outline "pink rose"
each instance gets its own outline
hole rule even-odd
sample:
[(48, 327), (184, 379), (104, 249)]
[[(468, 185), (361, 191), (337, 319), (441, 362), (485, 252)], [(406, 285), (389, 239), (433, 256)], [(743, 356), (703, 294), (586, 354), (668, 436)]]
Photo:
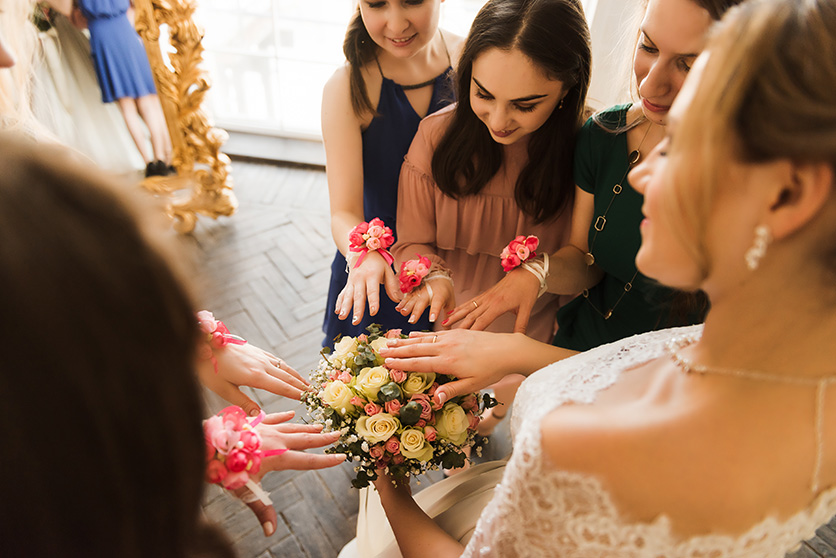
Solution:
[(513, 254), (512, 254), (505, 258), (501, 261), (504, 271), (510, 271), (520, 265), (521, 262), (519, 257)]
[(226, 465), (230, 472), (239, 472), (245, 470), (250, 460), (248, 453), (238, 449), (234, 449), (226, 456)]
[(382, 226), (375, 224), (371, 224), (366, 232), (372, 237), (380, 238), (380, 237), (384, 236), (385, 232), (384, 228)]
[(210, 483), (217, 484), (223, 481), (228, 474), (228, 471), (224, 464), (217, 460), (212, 460), (208, 462), (206, 470), (206, 480)]
[(246, 430), (240, 433), (239, 444), (243, 444), (240, 448), (247, 452), (253, 452), (259, 449), (261, 442), (260, 436), (254, 431), (250, 430)]
[(216, 331), (211, 334), (211, 338), (210, 343), (213, 347), (218, 348), (222, 348), (226, 346), (229, 342), (226, 336), (222, 332)]
[(390, 339), (396, 339), (400, 338), (402, 331), (401, 329), (390, 329), (392, 330), (388, 330), (385, 334), (385, 338)]
[(228, 474), (225, 478), (222, 484), (226, 489), (231, 490), (235, 490), (244, 486), (249, 479), (249, 474), (245, 471), (238, 472), (233, 472)]
[(533, 252), (537, 249), (539, 245), (539, 241), (538, 237), (531, 235), (526, 238), (524, 242), (529, 251)]
[(398, 415), (400, 409), (402, 405), (399, 400), (396, 399), (386, 402), (385, 405), (386, 412), (392, 415)]
[(212, 446), (218, 450), (221, 454), (227, 454), (234, 446), (238, 440), (238, 435), (234, 430), (227, 427), (227, 425), (223, 425), (219, 428), (213, 428), (209, 433), (209, 440)]
[(431, 399), (432, 405), (432, 409), (435, 411), (441, 409), (443, 405), (440, 400), (437, 393), (433, 394)]
[(463, 409), (467, 411), (475, 408), (478, 404), (478, 400), (475, 394), (469, 394), (462, 398), (459, 404)]
[(467, 413), (467, 415), (469, 422), (469, 427), (467, 427), (471, 430), (476, 430), (480, 422), (480, 417), (472, 413)]
[(426, 393), (429, 397), (433, 397), (439, 386), (438, 382), (434, 382), (428, 389)]
[(349, 236), (349, 241), (351, 245), (362, 246), (365, 242), (361, 233), (357, 232), (352, 232)]
[(332, 382), (338, 379), (338, 374), (336, 371), (331, 373), (328, 376), (329, 380)]
[(222, 410), (219, 414), (223, 420), (224, 423), (231, 423), (234, 429), (241, 429), (247, 422), (247, 415), (240, 406), (228, 406)]
[(410, 401), (416, 401), (421, 405), (422, 409), (420, 417), (425, 420), (432, 416), (433, 409), (432, 404), (428, 395), (426, 394), (416, 394), (411, 397)]
[(384, 454), (384, 447), (380, 444), (371, 447), (369, 451), (369, 455), (374, 459), (380, 459)]
[(261, 457), (258, 453), (254, 453), (250, 455), (250, 461), (246, 471), (250, 474), (255, 474), (259, 472), (261, 463)]
[(385, 456), (384, 457), (376, 461), (375, 466), (376, 469), (385, 469), (389, 464), (390, 460)]
[(362, 334), (357, 337), (358, 342), (360, 342), (364, 343), (368, 341), (368, 337), (366, 334)]
[(406, 372), (399, 370), (390, 370), (389, 373), (391, 380), (397, 383), (401, 383), (406, 380), (407, 376)]
[(200, 330), (204, 333), (210, 334), (216, 329), (217, 323), (212, 313), (208, 311), (203, 310), (196, 313)]
[(361, 406), (361, 407), (365, 406), (367, 402), (363, 399), (356, 395), (351, 398), (350, 403), (355, 406)]
[(366, 242), (366, 248), (370, 251), (375, 251), (381, 249), (382, 245), (380, 240), (376, 237), (370, 237)]
[(364, 411), (366, 415), (371, 416), (375, 415), (379, 413), (383, 410), (381, 406), (375, 403), (370, 402), (364, 406)]
[(418, 428), (422, 428), (427, 425), (427, 420), (423, 419), (419, 419), (415, 426)]
[(425, 440), (429, 442), (435, 441), (437, 438), (437, 431), (434, 427), (430, 426), (425, 426), (423, 430)]
[(362, 235), (366, 233), (367, 232), (369, 227), (369, 223), (363, 222), (359, 223), (353, 230)]
[(393, 454), (391, 461), (393, 464), (398, 465), (403, 463), (405, 459), (404, 456), (399, 453), (394, 455)]
[(516, 255), (521, 261), (525, 261), (530, 256), (530, 250), (524, 245), (519, 245), (516, 249)]
[(342, 383), (347, 384), (351, 382), (352, 378), (352, 377), (349, 371), (343, 371), (339, 374), (338, 378)]
[(392, 436), (385, 444), (385, 449), (391, 454), (398, 454), (400, 451), (400, 441), (396, 436)]

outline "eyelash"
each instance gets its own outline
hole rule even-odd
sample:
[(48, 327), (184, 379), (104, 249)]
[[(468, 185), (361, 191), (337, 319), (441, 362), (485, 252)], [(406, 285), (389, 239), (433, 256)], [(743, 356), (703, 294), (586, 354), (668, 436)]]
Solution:
[[(387, 3), (383, 2), (367, 2), (368, 7), (371, 9), (376, 9), (381, 8)], [(423, 4), (425, 0), (406, 0), (406, 4), (410, 6), (417, 6)]]
[[(642, 43), (639, 45), (639, 49), (652, 55), (656, 55), (659, 52), (657, 48)], [(691, 70), (691, 66), (684, 59), (680, 59), (677, 63), (678, 67), (682, 72), (687, 73)]]
[[(524, 113), (528, 113), (535, 110), (539, 103), (538, 104), (528, 105), (514, 105), (517, 110)], [(493, 97), (489, 96), (485, 94), (481, 91), (477, 89), (475, 93), (475, 96), (481, 99), (488, 100), (493, 100)]]

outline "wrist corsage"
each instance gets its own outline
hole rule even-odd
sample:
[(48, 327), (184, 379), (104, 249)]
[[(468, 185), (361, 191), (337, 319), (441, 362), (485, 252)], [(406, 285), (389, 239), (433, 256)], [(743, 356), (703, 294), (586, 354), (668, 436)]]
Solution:
[(431, 261), (426, 257), (416, 254), (418, 259), (409, 260), (402, 263), (399, 276), (400, 286), (401, 292), (408, 293), (420, 285), (424, 278), (430, 273)]
[(533, 235), (527, 236), (520, 235), (510, 242), (502, 251), (500, 255), (502, 267), (507, 272), (519, 266), (524, 262), (537, 256), (535, 250), (536, 250), (539, 244), (539, 238)]
[(229, 344), (242, 345), (247, 344), (246, 340), (238, 336), (231, 334), (222, 321), (216, 320), (211, 312), (203, 310), (196, 313), (200, 330), (206, 337), (206, 342), (200, 349), (202, 358), (212, 361), (215, 373), (218, 373), (218, 365), (216, 357), (214, 356), (213, 349), (219, 349), (224, 347)]
[(527, 271), (533, 274), (540, 281), (540, 288), (538, 294), (538, 298), (546, 292), (547, 286), (547, 278), (549, 270), (549, 256), (547, 252), (538, 257), (535, 251), (539, 245), (539, 238), (533, 235), (527, 236), (519, 235), (502, 250), (500, 256), (503, 269), (508, 272), (520, 266)]
[(233, 490), (246, 486), (258, 498), (268, 505), (271, 503), (268, 496), (250, 476), (259, 472), (262, 458), (285, 453), (286, 449), (261, 451), (262, 440), (255, 428), (265, 417), (263, 410), (251, 422), (241, 407), (229, 406), (216, 415), (207, 419), (203, 423), (207, 459), (206, 476), (207, 482), (222, 485), (225, 489)]
[(380, 218), (375, 218), (368, 222), (362, 222), (352, 229), (349, 235), (349, 251), (360, 253), (359, 258), (354, 266), (355, 268), (359, 266), (367, 254), (372, 251), (377, 251), (390, 266), (394, 261), (393, 256), (388, 252), (388, 248), (394, 243), (394, 237), (391, 229), (385, 226), (384, 222)]

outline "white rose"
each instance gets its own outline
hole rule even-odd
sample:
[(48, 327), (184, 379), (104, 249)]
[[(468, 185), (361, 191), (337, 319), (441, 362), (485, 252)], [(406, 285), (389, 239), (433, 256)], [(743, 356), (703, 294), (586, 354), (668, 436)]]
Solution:
[(347, 336), (342, 338), (334, 344), (334, 349), (331, 354), (332, 359), (335, 359), (344, 362), (347, 360), (351, 359), (355, 356), (358, 345), (356, 338)]
[(339, 380), (336, 380), (326, 385), (321, 395), (322, 401), (330, 407), (338, 410), (342, 410), (344, 414), (353, 411), (354, 407), (350, 402), (354, 394), (348, 386)]
[(411, 372), (401, 386), (406, 396), (410, 397), (413, 395), (425, 392), (435, 381), (436, 376), (435, 373), (423, 373)]
[(429, 461), (433, 455), (433, 449), (429, 442), (426, 441), (422, 431), (414, 428), (408, 428), (403, 430), (400, 436), (401, 447), (400, 449), (401, 453), (404, 457), (417, 459), (423, 462)]
[(438, 414), (435, 427), (439, 436), (457, 445), (463, 444), (467, 438), (467, 430), (469, 426), (469, 420), (464, 410), (457, 404), (451, 402), (444, 405), (444, 406)]
[(355, 387), (369, 399), (376, 401), (378, 393), (381, 387), (390, 381), (388, 370), (381, 366), (370, 368), (363, 368), (356, 378)]
[(358, 418), (355, 427), (357, 434), (372, 444), (376, 444), (387, 440), (401, 427), (400, 422), (397, 418), (387, 413), (382, 412), (371, 416), (364, 415)]

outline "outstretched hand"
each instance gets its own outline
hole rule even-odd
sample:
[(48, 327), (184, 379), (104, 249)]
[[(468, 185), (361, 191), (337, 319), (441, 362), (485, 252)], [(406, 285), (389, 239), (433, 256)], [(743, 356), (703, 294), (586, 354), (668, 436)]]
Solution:
[(364, 315), (367, 301), (371, 317), (376, 315), (380, 307), (380, 285), (383, 284), (387, 295), (394, 302), (400, 302), (402, 294), (399, 289), (398, 281), (391, 267), (377, 252), (369, 252), (365, 257), (360, 265), (355, 267), (354, 259), (348, 258), (349, 273), (346, 285), (338, 296), (334, 311), (342, 321), (352, 314), (352, 324), (359, 324)]
[(516, 314), (514, 332), (525, 333), (530, 317), (532, 309), (536, 301), (540, 286), (538, 279), (531, 273), (520, 267), (509, 272), (497, 283), (481, 294), (455, 308), (442, 324), (447, 327), (476, 330), (480, 331), (484, 330), (495, 320), (503, 314), (510, 311)]
[(266, 390), (272, 393), (296, 400), (300, 399), (302, 393), (309, 385), (298, 372), (281, 359), (270, 353), (248, 343), (241, 345), (229, 344), (219, 350), (213, 351), (217, 364), (217, 373), (212, 362), (208, 360), (199, 362), (198, 375), (201, 383), (232, 404), (242, 407), (249, 416), (256, 416), (261, 409), (259, 405), (241, 391), (240, 386), (247, 386)]
[[(251, 477), (255, 482), (259, 482), (269, 472), (281, 470), (304, 470), (321, 469), (335, 466), (345, 461), (346, 454), (325, 454), (305, 453), (304, 450), (327, 446), (337, 441), (339, 437), (340, 432), (322, 433), (322, 425), (309, 425), (287, 422), (295, 416), (293, 411), (265, 415), (263, 421), (255, 427), (262, 439), (262, 451), (281, 449), (289, 450), (279, 455), (270, 456), (262, 458), (260, 471)], [(272, 535), (276, 531), (277, 513), (274, 507), (256, 499), (245, 503), (256, 516), (266, 536)], [(233, 492), (242, 499), (249, 494), (249, 489), (244, 487)]]
[(436, 280), (425, 280), (421, 285), (405, 295), (396, 308), (403, 316), (408, 316), (409, 323), (415, 324), (429, 306), (429, 321), (434, 323), (441, 313), (455, 305), (455, 296), (452, 284), (448, 279), (440, 278)]
[(507, 375), (517, 371), (503, 365), (509, 353), (513, 353), (517, 340), (513, 334), (503, 334), (460, 329), (431, 333), (413, 332), (408, 339), (396, 339), (390, 340), (387, 347), (380, 350), (380, 354), (384, 357), (386, 366), (393, 369), (417, 372), (430, 372), (455, 376), (458, 380), (442, 385), (437, 392), (442, 402), (463, 394), (476, 392), (495, 383)]

